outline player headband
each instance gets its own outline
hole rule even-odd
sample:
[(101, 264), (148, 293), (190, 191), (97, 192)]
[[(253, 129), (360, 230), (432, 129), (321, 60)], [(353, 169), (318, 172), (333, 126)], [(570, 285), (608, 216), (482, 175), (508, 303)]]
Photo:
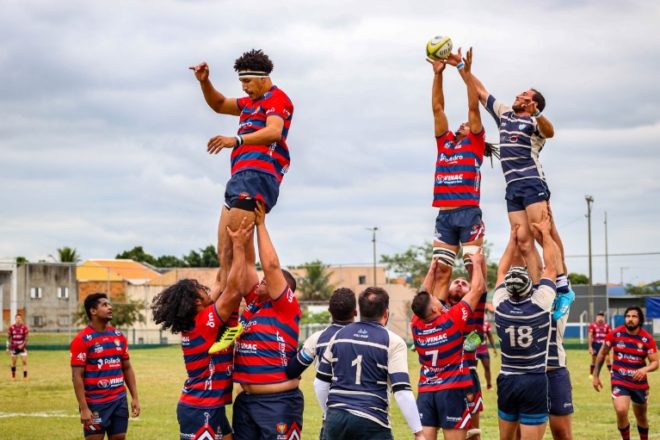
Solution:
[(264, 71), (246, 70), (241, 70), (243, 71), (238, 71), (238, 74), (239, 78), (259, 78), (268, 77), (269, 73)]

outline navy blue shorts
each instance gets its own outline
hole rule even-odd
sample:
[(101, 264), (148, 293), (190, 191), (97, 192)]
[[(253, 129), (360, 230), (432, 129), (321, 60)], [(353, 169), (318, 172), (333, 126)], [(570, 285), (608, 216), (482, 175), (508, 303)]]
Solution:
[(326, 414), (321, 433), (321, 440), (345, 440), (349, 439), (372, 440), (393, 440), (391, 429), (380, 425), (368, 419), (354, 415), (346, 411), (335, 408), (329, 408)]
[(469, 243), (484, 237), (485, 231), (485, 226), (482, 220), (482, 213), (479, 207), (469, 206), (471, 207), (463, 207), (450, 210), (440, 210), (436, 218), (434, 239), (450, 245), (457, 246), (461, 243)]
[(520, 421), (521, 424), (530, 425), (539, 425), (545, 423), (549, 419), (548, 396), (548, 380), (546, 374), (540, 374), (504, 375), (499, 375), (497, 380), (498, 392), (498, 416), (502, 419), (509, 422)]
[(442, 428), (445, 429), (468, 429), (470, 426), (471, 416), (466, 397), (469, 391), (466, 387), (458, 389), (451, 389), (436, 391), (419, 393), (417, 399), (417, 405), (419, 410), (422, 426)]
[(507, 203), (507, 212), (524, 211), (527, 206), (537, 202), (550, 200), (550, 191), (545, 181), (536, 178), (532, 179), (524, 179), (511, 182), (507, 185), (505, 198)]
[(225, 413), (225, 407), (221, 406), (216, 408), (198, 408), (179, 403), (177, 406), (177, 418), (180, 428), (180, 440), (188, 440), (192, 438), (199, 439), (205, 438), (214, 439), (219, 438), (232, 433), (231, 427)]
[(649, 396), (649, 388), (643, 389), (635, 389), (627, 387), (620, 385), (612, 385), (612, 399), (622, 396), (630, 396), (632, 402), (639, 405), (643, 405), (647, 403)]
[(225, 205), (230, 209), (238, 199), (250, 199), (260, 201), (264, 203), (267, 213), (275, 206), (279, 195), (279, 183), (275, 177), (265, 172), (249, 170), (245, 170), (232, 175), (225, 188)]
[(594, 356), (596, 356), (600, 350), (603, 344), (602, 342), (592, 342), (591, 346), (593, 353)]
[(471, 414), (476, 414), (483, 411), (484, 407), (483, 402), (483, 398), (481, 390), (480, 381), (477, 370), (470, 368), (470, 375), (472, 379), (472, 386), (469, 388), (466, 396), (469, 410)]
[(84, 436), (97, 435), (107, 433), (108, 437), (118, 434), (126, 433), (127, 431), (129, 414), (126, 396), (114, 401), (100, 404), (95, 404), (89, 403), (88, 405), (92, 413), (92, 425), (83, 425)]
[(548, 402), (550, 415), (555, 416), (564, 416), (572, 414), (574, 411), (572, 400), (572, 388), (569, 371), (564, 367), (556, 369), (550, 370), (546, 373), (548, 380)]
[(236, 397), (233, 407), (233, 418), (234, 440), (265, 440), (276, 439), (281, 437), (286, 439), (295, 438), (301, 438), (303, 419), (304, 396), (299, 389), (289, 391), (269, 394), (249, 394), (245, 392), (241, 393)]

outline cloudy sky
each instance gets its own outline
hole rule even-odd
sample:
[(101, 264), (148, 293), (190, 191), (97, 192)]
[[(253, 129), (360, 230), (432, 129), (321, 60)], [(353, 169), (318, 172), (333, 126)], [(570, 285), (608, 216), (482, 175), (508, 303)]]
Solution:
[[(229, 151), (211, 157), (204, 146), (211, 135), (236, 133), (237, 119), (214, 114), (207, 106), (188, 66), (206, 60), (215, 86), (229, 96), (241, 96), (241, 88), (232, 68), (234, 59), (247, 49), (263, 48), (276, 63), (272, 78), (292, 99), (296, 108), (289, 138), (292, 164), (268, 223), (283, 264), (297, 264), (316, 259), (335, 264), (372, 262), (371, 227), (378, 226), (377, 254), (392, 254), (431, 239), (436, 211), (431, 206), (435, 151), (430, 104), (431, 68), (424, 60), (425, 40), (436, 34), (451, 35), (455, 46), (475, 47), (474, 72), (496, 97), (511, 103), (515, 94), (532, 86), (542, 90), (548, 102), (545, 114), (555, 123), (556, 137), (547, 143), (541, 158), (551, 188), (553, 208), (572, 271), (587, 273), (587, 230), (585, 194), (593, 195), (593, 253), (605, 253), (604, 212), (609, 214), (609, 253), (657, 253), (648, 256), (610, 257), (609, 280), (636, 283), (660, 279), (660, 185), (657, 150), (660, 142), (660, 94), (657, 83), (660, 60), (660, 3), (643, 0), (626, 2), (580, 1), (476, 1), (468, 2), (298, 1), (243, 2), (229, 1), (58, 1), (4, 0), (0, 26), (0, 257), (46, 258), (61, 246), (74, 246), (83, 258), (106, 258), (139, 244), (151, 253), (180, 255), (214, 242), (217, 219), (229, 170)], [(508, 233), (503, 178), (498, 163), (483, 167), (482, 207), (495, 257), (503, 250)], [(466, 117), (466, 92), (455, 71), (444, 75), (449, 124), (455, 126)], [(594, 257), (594, 281), (605, 281), (604, 257)], [(495, 125), (483, 111), (488, 140), (497, 141)]]

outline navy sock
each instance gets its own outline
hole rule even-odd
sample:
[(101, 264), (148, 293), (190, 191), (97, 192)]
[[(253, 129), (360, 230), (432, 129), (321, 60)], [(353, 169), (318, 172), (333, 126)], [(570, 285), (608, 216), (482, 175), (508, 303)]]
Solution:
[(630, 440), (630, 427), (629, 423), (626, 427), (622, 428), (618, 428), (622, 437), (622, 440)]
[(570, 291), (569, 286), (568, 277), (564, 274), (559, 274), (556, 280), (557, 292), (563, 294), (563, 293), (567, 293)]
[(649, 427), (644, 428), (638, 425), (637, 429), (640, 436), (640, 440), (648, 440), (648, 437)]

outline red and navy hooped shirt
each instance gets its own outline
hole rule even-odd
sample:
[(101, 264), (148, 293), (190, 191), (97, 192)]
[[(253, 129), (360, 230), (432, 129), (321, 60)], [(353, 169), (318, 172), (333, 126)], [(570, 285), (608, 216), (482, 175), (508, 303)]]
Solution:
[(255, 145), (245, 144), (234, 148), (231, 155), (231, 175), (246, 170), (255, 170), (270, 174), (277, 178), (278, 182), (281, 182), (290, 165), (290, 159), (288, 147), (286, 142), (294, 110), (292, 102), (284, 92), (274, 85), (269, 91), (254, 101), (248, 97), (238, 98), (237, 103), (240, 111), (238, 135), (244, 135), (258, 131), (266, 127), (266, 121), (269, 116), (276, 116), (282, 118), (284, 123), (280, 140), (268, 145)]
[[(473, 331), (482, 332), (485, 318), (485, 307), (486, 305), (488, 292), (484, 292), (481, 297), (476, 308), (473, 312), (469, 319), (464, 331), (464, 335), (466, 336)], [(477, 370), (477, 363), (476, 350), (471, 352), (464, 351), (464, 360), (467, 367), (472, 370)]]
[(199, 408), (214, 408), (232, 403), (232, 372), (233, 350), (230, 348), (212, 355), (207, 352), (216, 339), (218, 335), (225, 330), (225, 324), (218, 315), (215, 305), (211, 304), (198, 313), (195, 318), (194, 328), (182, 334), (181, 344), (188, 377), (184, 384), (179, 401), (182, 404)]
[(431, 321), (426, 321), (414, 316), (411, 323), (411, 329), (416, 350), (418, 354), (420, 364), (419, 393), (449, 389), (466, 388), (472, 386), (472, 381), (469, 370), (464, 361), (463, 345), (464, 341), (464, 333), (473, 312), (467, 302), (461, 301), (447, 310)]
[(480, 167), (483, 161), (485, 146), (485, 130), (477, 134), (470, 132), (457, 144), (455, 134), (449, 130), (440, 136), (436, 137), (437, 149), (437, 155), (435, 173), (433, 206), (443, 208), (469, 206), (479, 206), (480, 198)]
[(127, 340), (121, 331), (109, 326), (103, 332), (98, 332), (92, 326), (87, 326), (77, 334), (70, 344), (71, 367), (84, 367), (84, 377), (85, 399), (88, 404), (96, 404), (114, 401), (126, 395), (122, 362), (129, 359)]
[(618, 385), (633, 389), (648, 389), (649, 385), (646, 375), (639, 381), (633, 380), (634, 371), (646, 366), (646, 359), (649, 354), (657, 353), (657, 345), (653, 337), (645, 329), (640, 329), (637, 335), (633, 335), (629, 333), (624, 325), (611, 330), (605, 338), (604, 343), (613, 350), (611, 377), (611, 383), (613, 386)]
[(241, 316), (241, 320), (244, 330), (235, 345), (234, 372), (234, 380), (239, 383), (254, 384), (280, 383), (288, 380), (286, 373), (288, 359), (295, 355), (297, 351), (301, 313), (298, 302), (292, 290), (288, 286), (277, 299), (272, 299), (267, 295), (261, 298), (253, 291), (245, 298), (248, 305)]
[(607, 335), (611, 329), (609, 325), (605, 322), (602, 324), (598, 324), (597, 322), (593, 322), (589, 325), (588, 330), (589, 334), (591, 334), (593, 343), (602, 343)]
[(25, 324), (11, 324), (8, 329), (8, 336), (9, 346), (10, 350), (16, 350), (25, 343), (30, 330), (28, 328)]

